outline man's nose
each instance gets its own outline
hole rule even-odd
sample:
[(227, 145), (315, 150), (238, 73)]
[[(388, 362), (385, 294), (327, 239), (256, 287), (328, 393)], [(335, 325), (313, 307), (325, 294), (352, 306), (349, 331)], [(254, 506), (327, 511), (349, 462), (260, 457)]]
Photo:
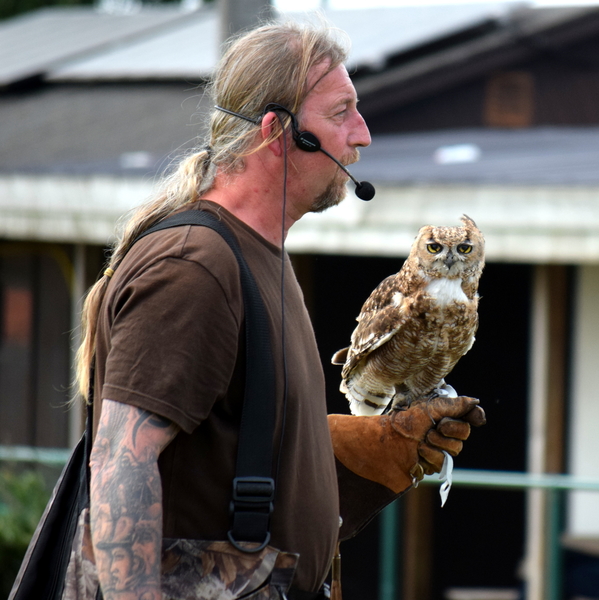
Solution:
[(371, 138), (369, 130), (364, 119), (358, 111), (357, 116), (357, 121), (355, 131), (353, 137), (353, 143), (354, 147), (365, 147), (369, 146), (371, 142)]

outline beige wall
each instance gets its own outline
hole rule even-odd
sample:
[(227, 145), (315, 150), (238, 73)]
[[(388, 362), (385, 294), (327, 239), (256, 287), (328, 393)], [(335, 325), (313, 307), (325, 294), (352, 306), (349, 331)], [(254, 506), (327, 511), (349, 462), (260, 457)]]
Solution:
[[(575, 306), (574, 340), (572, 374), (572, 407), (570, 429), (570, 471), (576, 477), (599, 479), (599, 266), (579, 267), (578, 273)], [(591, 492), (576, 492), (570, 494), (567, 526), (569, 534), (575, 536), (599, 536), (599, 493)]]

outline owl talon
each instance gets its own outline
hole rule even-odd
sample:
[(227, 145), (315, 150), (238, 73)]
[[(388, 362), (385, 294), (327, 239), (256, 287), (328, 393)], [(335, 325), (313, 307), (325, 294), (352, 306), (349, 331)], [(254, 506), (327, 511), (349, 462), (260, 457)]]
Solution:
[(400, 392), (398, 391), (393, 397), (391, 402), (388, 407), (388, 410), (392, 410), (396, 411), (403, 410), (407, 410), (411, 406), (412, 402), (412, 395), (407, 392)]
[(430, 402), (438, 395), (434, 394), (436, 395), (431, 395), (428, 399), (426, 403), (427, 414), (431, 420), (433, 426), (434, 428), (437, 424), (430, 412)]
[(443, 380), (441, 380), (436, 388), (435, 388), (428, 394), (427, 399), (427, 411), (432, 422), (433, 426), (437, 426), (435, 421), (430, 414), (428, 410), (428, 404), (433, 400), (438, 397), (443, 398), (455, 398), (458, 396), (456, 390), (452, 386), (448, 384)]

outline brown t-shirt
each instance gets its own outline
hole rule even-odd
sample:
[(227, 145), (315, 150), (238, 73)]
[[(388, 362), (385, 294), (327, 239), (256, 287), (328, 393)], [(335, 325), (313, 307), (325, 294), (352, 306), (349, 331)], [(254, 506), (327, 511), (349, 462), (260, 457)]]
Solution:
[[(182, 430), (158, 458), (163, 487), (164, 536), (203, 539), (225, 539), (230, 526), (229, 510), (244, 382), (244, 313), (239, 271), (234, 255), (224, 240), (209, 227), (182, 226), (151, 234), (136, 243), (115, 271), (101, 309), (98, 326), (96, 372), (96, 408), (103, 397), (149, 410), (175, 422)], [(335, 464), (326, 417), (324, 378), (311, 324), (289, 258), (285, 255), (285, 326), (287, 381), (288, 390), (285, 426), (274, 510), (271, 521), (272, 546), (301, 554), (294, 584), (302, 589), (316, 591), (326, 576), (339, 530), (339, 506)], [(198, 207), (217, 213), (237, 238), (258, 285), (269, 316), (276, 373), (277, 404), (276, 456), (281, 432), (283, 396), (283, 367), (281, 337), (281, 251), (218, 205), (203, 200)]]

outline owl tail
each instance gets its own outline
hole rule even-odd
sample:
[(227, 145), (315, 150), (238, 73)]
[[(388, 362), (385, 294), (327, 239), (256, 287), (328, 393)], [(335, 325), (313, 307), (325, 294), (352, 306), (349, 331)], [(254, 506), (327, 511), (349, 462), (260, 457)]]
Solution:
[(388, 388), (374, 390), (364, 382), (362, 382), (360, 377), (354, 377), (347, 380), (343, 380), (340, 387), (340, 391), (344, 393), (349, 403), (352, 414), (359, 416), (372, 416), (382, 414), (389, 403), (395, 394), (395, 389), (392, 385)]

